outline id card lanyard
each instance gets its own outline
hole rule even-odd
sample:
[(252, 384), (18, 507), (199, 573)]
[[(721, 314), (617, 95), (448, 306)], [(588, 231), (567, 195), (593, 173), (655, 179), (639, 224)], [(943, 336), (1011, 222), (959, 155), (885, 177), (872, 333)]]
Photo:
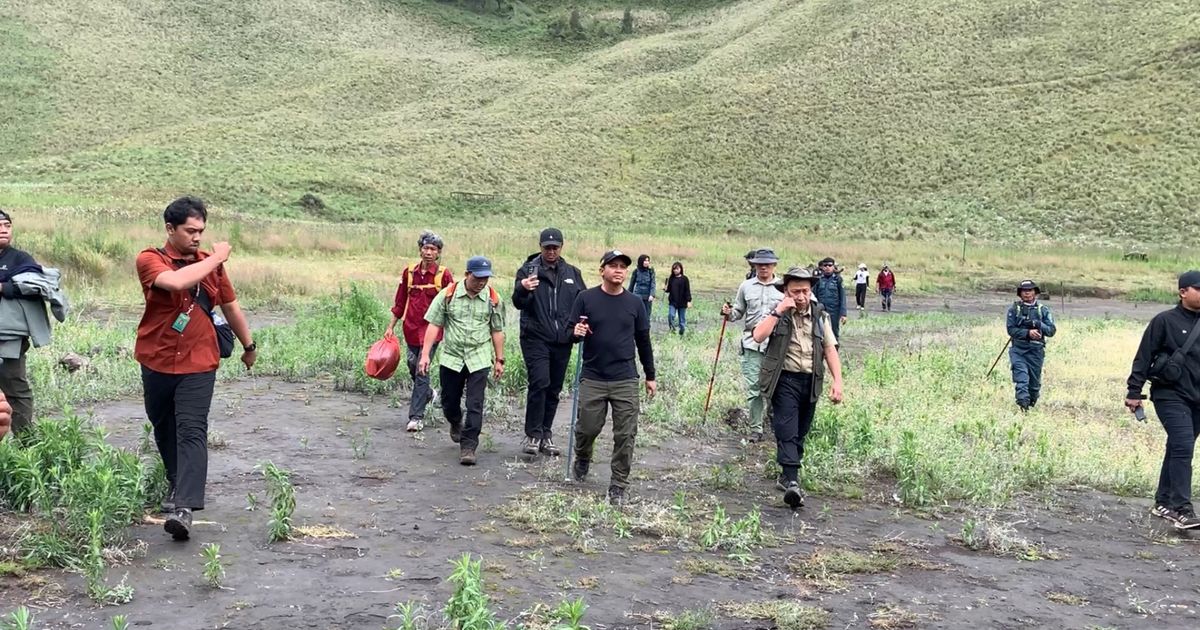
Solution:
[(192, 300), (186, 312), (179, 314), (171, 327), (171, 328), (182, 335), (190, 320), (190, 314), (193, 310), (201, 288), (201, 283), (198, 283)]

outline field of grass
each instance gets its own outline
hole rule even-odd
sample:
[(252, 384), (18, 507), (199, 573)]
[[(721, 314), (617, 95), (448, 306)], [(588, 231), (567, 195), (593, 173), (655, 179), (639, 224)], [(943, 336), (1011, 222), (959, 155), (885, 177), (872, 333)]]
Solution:
[[(1172, 250), (1197, 228), (1199, 115), (1190, 105), (1200, 94), (1200, 29), (1191, 2), (1113, 0), (1098, 11), (1091, 2), (758, 0), (634, 1), (635, 32), (619, 34), (622, 2), (587, 3), (576, 35), (554, 37), (550, 27), (567, 19), (570, 3), (559, 0), (502, 1), (447, 3), (428, 0), (317, 0), (195, 3), (52, 0), (0, 7), (1, 106), (10, 118), (0, 130), (0, 206), (18, 208), (157, 208), (178, 192), (194, 192), (236, 212), (341, 220), (430, 221), (461, 226), (480, 217), (515, 225), (549, 216), (565, 227), (648, 231), (662, 227), (703, 235), (735, 229), (753, 234), (941, 244), (941, 239)], [(456, 189), (499, 194), (496, 200), (475, 205), (450, 199)], [(303, 208), (297, 201), (310, 192), (323, 202)]]

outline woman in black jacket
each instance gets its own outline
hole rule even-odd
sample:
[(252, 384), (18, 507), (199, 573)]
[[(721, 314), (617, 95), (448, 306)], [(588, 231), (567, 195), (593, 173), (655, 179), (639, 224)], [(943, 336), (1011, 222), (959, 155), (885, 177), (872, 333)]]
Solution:
[(691, 306), (692, 298), (690, 287), (690, 281), (684, 273), (683, 265), (678, 260), (672, 265), (670, 274), (663, 290), (667, 295), (669, 308), (668, 319), (669, 327), (673, 333), (676, 329), (676, 318), (678, 318), (678, 332), (682, 336), (686, 329), (686, 311)]

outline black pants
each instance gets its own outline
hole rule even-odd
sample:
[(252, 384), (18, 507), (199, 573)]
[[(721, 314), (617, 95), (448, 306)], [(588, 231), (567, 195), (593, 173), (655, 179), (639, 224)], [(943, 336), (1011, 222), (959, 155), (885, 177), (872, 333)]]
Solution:
[(553, 344), (522, 336), (519, 341), (527, 372), (528, 381), (525, 416), (525, 433), (527, 437), (535, 439), (550, 439), (552, 435), (552, 427), (571, 354), (572, 348), (571, 344)]
[[(451, 425), (458, 425), (462, 427), (460, 445), (462, 449), (477, 449), (483, 422), (483, 408), (489, 368), (470, 372), (464, 367), (460, 372), (441, 366), (440, 375), (442, 394), (441, 400), (444, 415)], [(465, 424), (462, 401), (465, 390), (466, 405)]]
[(176, 507), (200, 510), (204, 507), (208, 457), (207, 450), (208, 417), (215, 383), (216, 371), (181, 375), (160, 373), (142, 366), (143, 395), (146, 412), (153, 427), (156, 444), (165, 466), (168, 481), (175, 492)]
[(787, 480), (796, 482), (803, 455), (805, 438), (810, 430), (817, 402), (810, 400), (813, 375), (785, 371), (781, 374), (772, 398), (772, 427), (775, 434), (777, 446), (777, 460)]
[(856, 300), (856, 305), (861, 309), (865, 307), (866, 298), (868, 285), (864, 283), (862, 284), (856, 284), (855, 292)]
[(22, 343), (21, 353), (19, 359), (7, 359), (0, 363), (0, 389), (12, 408), (11, 427), (14, 435), (18, 435), (32, 427), (33, 417), (33, 393), (27, 376), (26, 361), (26, 353), (31, 345), (27, 337)]
[(1165, 451), (1155, 498), (1156, 504), (1163, 505), (1176, 510), (1193, 507), (1190, 499), (1192, 476), (1192, 462), (1195, 443), (1200, 431), (1200, 404), (1193, 404), (1174, 397), (1153, 400), (1157, 414), (1167, 434)]

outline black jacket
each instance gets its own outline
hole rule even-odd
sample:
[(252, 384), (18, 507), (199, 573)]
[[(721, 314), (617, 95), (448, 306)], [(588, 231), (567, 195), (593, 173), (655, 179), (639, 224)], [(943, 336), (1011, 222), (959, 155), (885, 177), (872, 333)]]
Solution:
[[(1127, 382), (1127, 398), (1136, 398), (1140, 396), (1144, 385), (1148, 379), (1148, 372), (1155, 355), (1163, 352), (1172, 353), (1183, 346), (1190, 331), (1200, 323), (1200, 314), (1189, 311), (1180, 304), (1174, 308), (1160, 313), (1151, 320), (1144, 333), (1133, 362), (1131, 372)], [(1163, 398), (1182, 399), (1193, 404), (1200, 404), (1200, 339), (1198, 339), (1184, 358), (1184, 375), (1180, 382), (1173, 386), (1151, 384), (1151, 395), (1153, 399)]]
[[(577, 295), (586, 288), (580, 270), (560, 257), (554, 272), (543, 263), (539, 254), (532, 254), (516, 272), (512, 301), (515, 307), (520, 310), (520, 335), (550, 343), (567, 344), (571, 343), (572, 326), (567, 322), (571, 307)], [(527, 291), (520, 282), (536, 272), (540, 284), (533, 292)]]
[(672, 274), (668, 279), (666, 284), (665, 291), (668, 295), (668, 303), (676, 308), (687, 308), (688, 303), (692, 301), (692, 297), (690, 287), (690, 282), (686, 275), (676, 276)]

